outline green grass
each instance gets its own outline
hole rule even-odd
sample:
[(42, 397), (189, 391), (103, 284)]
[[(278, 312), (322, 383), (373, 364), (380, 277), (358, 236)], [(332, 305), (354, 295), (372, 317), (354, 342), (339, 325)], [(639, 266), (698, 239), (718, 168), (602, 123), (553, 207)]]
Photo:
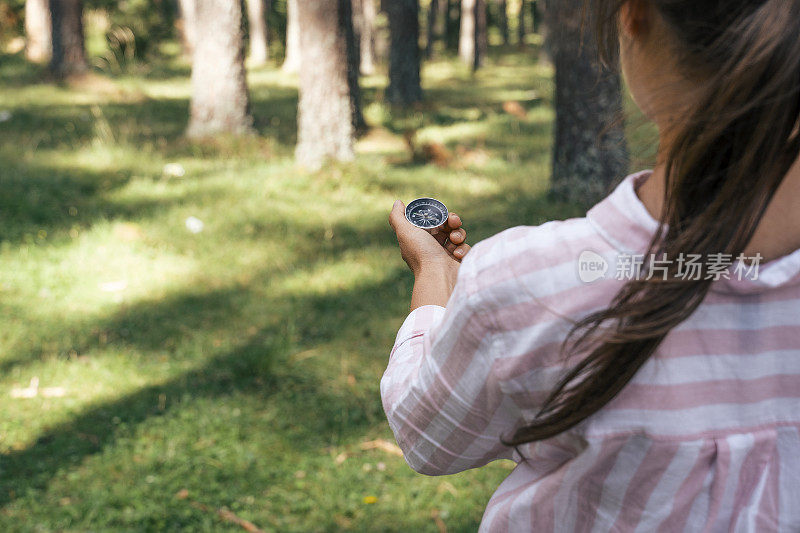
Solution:
[[(407, 310), (412, 278), (401, 260), (386, 218), (393, 200), (432, 194), (463, 216), (472, 243), (511, 226), (579, 215), (579, 208), (551, 202), (546, 197), (552, 119), (551, 72), (528, 56), (500, 55), (474, 78), (455, 62), (438, 61), (424, 67), (427, 103), (418, 111), (397, 115), (380, 103), (385, 77), (365, 78), (365, 111), (376, 131), (361, 142), (355, 163), (330, 165), (315, 175), (296, 170), (291, 159), (295, 137), (296, 80), (270, 68), (249, 73), (258, 138), (189, 143), (181, 135), (187, 123), (189, 85), (185, 66), (161, 66), (150, 75), (124, 76), (74, 87), (41, 83), (41, 72), (15, 56), (0, 56), (0, 101), (12, 118), (0, 125), (0, 501), (0, 531), (173, 530), (240, 531), (214, 512), (223, 507), (269, 531), (438, 531), (432, 513), (438, 513), (450, 531), (475, 531), (489, 496), (510, 469), (506, 462), (442, 479), (414, 474), (400, 457), (359, 446), (370, 439), (392, 439), (380, 405), (378, 386), (395, 334)], [(457, 156), (447, 169), (412, 160), (397, 133), (417, 127), (420, 141), (442, 142)], [(63, 387), (64, 397), (12, 398), (12, 389), (25, 387), (36, 376), (41, 388)], [(502, 112), (502, 102), (522, 100), (528, 112), (522, 120)], [(192, 215), (206, 223), (202, 233), (190, 234), (183, 222)], [(185, 177), (164, 175), (168, 162), (184, 166)]]

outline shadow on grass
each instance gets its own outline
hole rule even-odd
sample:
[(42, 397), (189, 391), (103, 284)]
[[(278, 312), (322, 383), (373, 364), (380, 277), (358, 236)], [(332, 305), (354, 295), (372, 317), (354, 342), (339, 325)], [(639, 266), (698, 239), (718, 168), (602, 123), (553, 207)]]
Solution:
[[(90, 407), (71, 420), (46, 431), (28, 448), (0, 455), (0, 506), (6, 505), (18, 496), (33, 490), (45, 490), (53, 477), (62, 470), (78, 464), (88, 456), (97, 454), (150, 418), (180, 407), (188, 399), (225, 397), (235, 393), (255, 395), (266, 404), (270, 402), (277, 404), (284, 418), (291, 421), (291, 431), (285, 432), (295, 450), (317, 449), (362, 434), (382, 417), (381, 405), (374, 397), (346, 392), (338, 394), (324, 383), (329, 377), (321, 370), (317, 372), (289, 360), (290, 353), (300, 348), (293, 339), (296, 333), (307, 343), (342, 336), (353, 336), (355, 328), (360, 334), (365, 323), (382, 314), (388, 319), (385, 302), (396, 295), (406, 277), (404, 272), (397, 271), (379, 283), (357, 287), (329, 295), (294, 299), (288, 312), (281, 313), (289, 319), (263, 326), (232, 350), (213, 357), (199, 369), (187, 372), (162, 384), (146, 387), (113, 401)], [(171, 317), (173, 322), (164, 329), (151, 328), (137, 341), (149, 344), (163, 334), (178, 336), (187, 318), (183, 313), (188, 309), (213, 309), (213, 314), (225, 315), (224, 309), (214, 309), (221, 302), (233, 302), (244, 295), (240, 289), (229, 288), (210, 292), (204, 295), (150, 303), (128, 313), (115, 327), (120, 328), (134, 327), (147, 315), (147, 321)], [(188, 321), (200, 329), (206, 324), (201, 313)], [(324, 329), (314, 329), (324, 318)], [(377, 393), (377, 383), (369, 389)]]
[(0, 53), (0, 78), (3, 80), (1, 84), (11, 87), (21, 87), (43, 82), (47, 79), (47, 69), (45, 65), (39, 65), (28, 62), (25, 58), (23, 52), (13, 54)]
[(0, 242), (15, 242), (27, 239), (34, 239), (41, 230), (49, 234), (76, 226), (84, 227), (100, 217), (112, 218), (146, 214), (161, 206), (160, 202), (135, 202), (122, 205), (109, 201), (106, 195), (123, 186), (131, 179), (130, 171), (121, 170), (114, 173), (101, 174), (81, 169), (54, 169), (48, 166), (24, 163), (12, 158), (7, 152), (0, 155)]

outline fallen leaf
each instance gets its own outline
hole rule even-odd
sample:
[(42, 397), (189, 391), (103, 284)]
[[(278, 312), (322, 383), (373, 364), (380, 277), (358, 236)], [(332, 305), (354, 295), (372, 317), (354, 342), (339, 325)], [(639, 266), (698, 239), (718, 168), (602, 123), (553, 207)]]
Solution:
[(390, 454), (402, 457), (404, 452), (395, 444), (384, 439), (376, 439), (369, 441), (363, 442), (360, 446), (362, 450), (378, 449)]
[(507, 113), (517, 118), (522, 119), (527, 118), (527, 113), (524, 108), (519, 102), (515, 101), (505, 101), (502, 106), (503, 110)]
[(436, 509), (434, 509), (431, 514), (432, 517), (438, 529), (439, 533), (447, 533), (447, 529), (446, 525), (442, 519), (440, 511)]

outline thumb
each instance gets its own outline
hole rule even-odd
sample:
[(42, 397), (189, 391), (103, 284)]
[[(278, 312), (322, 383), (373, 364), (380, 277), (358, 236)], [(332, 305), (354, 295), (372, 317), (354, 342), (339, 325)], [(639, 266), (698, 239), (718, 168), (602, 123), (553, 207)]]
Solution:
[(405, 218), (405, 206), (402, 201), (396, 200), (393, 205), (392, 209), (389, 216), (389, 220), (390, 224), (396, 233), (408, 221)]

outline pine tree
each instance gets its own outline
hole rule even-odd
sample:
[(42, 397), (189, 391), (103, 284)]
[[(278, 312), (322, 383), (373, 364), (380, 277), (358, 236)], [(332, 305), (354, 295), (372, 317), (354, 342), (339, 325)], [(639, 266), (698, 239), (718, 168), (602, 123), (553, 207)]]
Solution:
[(419, 0), (390, 0), (383, 4), (388, 16), (390, 35), (390, 46), (389, 85), (387, 89), (387, 100), (393, 104), (408, 105), (422, 100), (422, 93), (420, 77), (419, 20)]
[(581, 19), (575, 15), (580, 9), (582, 0), (555, 0), (548, 3), (545, 13), (547, 18), (549, 47), (555, 66), (555, 98), (556, 118), (551, 191), (557, 198), (586, 205), (594, 203), (606, 195), (614, 184), (625, 175), (628, 169), (628, 156), (622, 123), (619, 119), (621, 108), (621, 80), (617, 72), (602, 68), (597, 59), (596, 41), (591, 27), (585, 28), (585, 34), (581, 35)]
[(249, 100), (244, 63), (244, 45), (241, 24), (242, 20), (241, 3), (227, 0), (195, 0), (194, 25), (196, 32), (192, 65), (192, 96), (190, 108), (190, 119), (187, 131), (188, 137), (203, 137), (220, 133), (244, 134), (252, 132), (252, 118), (249, 111)]
[(297, 162), (311, 170), (320, 168), (326, 159), (350, 160), (354, 157), (353, 144), (356, 133), (354, 107), (358, 104), (357, 80), (354, 88), (351, 65), (354, 36), (349, 0), (297, 1), (298, 21), (303, 30), (300, 34), (300, 53), (298, 121), (298, 142), (295, 153)]
[(51, 58), (52, 50), (51, 33), (52, 33), (50, 9), (48, 0), (26, 0), (25, 5), (25, 15), (26, 55), (27, 59), (33, 62), (43, 62), (47, 61)]
[(86, 58), (83, 25), (83, 0), (50, 0), (51, 33), (52, 53), (50, 64), (51, 73), (57, 78), (63, 79), (67, 76), (86, 73), (89, 67)]
[(249, 39), (249, 59), (252, 65), (263, 65), (267, 62), (269, 54), (268, 37), (267, 32), (266, 15), (269, 11), (269, 0), (247, 0)]

